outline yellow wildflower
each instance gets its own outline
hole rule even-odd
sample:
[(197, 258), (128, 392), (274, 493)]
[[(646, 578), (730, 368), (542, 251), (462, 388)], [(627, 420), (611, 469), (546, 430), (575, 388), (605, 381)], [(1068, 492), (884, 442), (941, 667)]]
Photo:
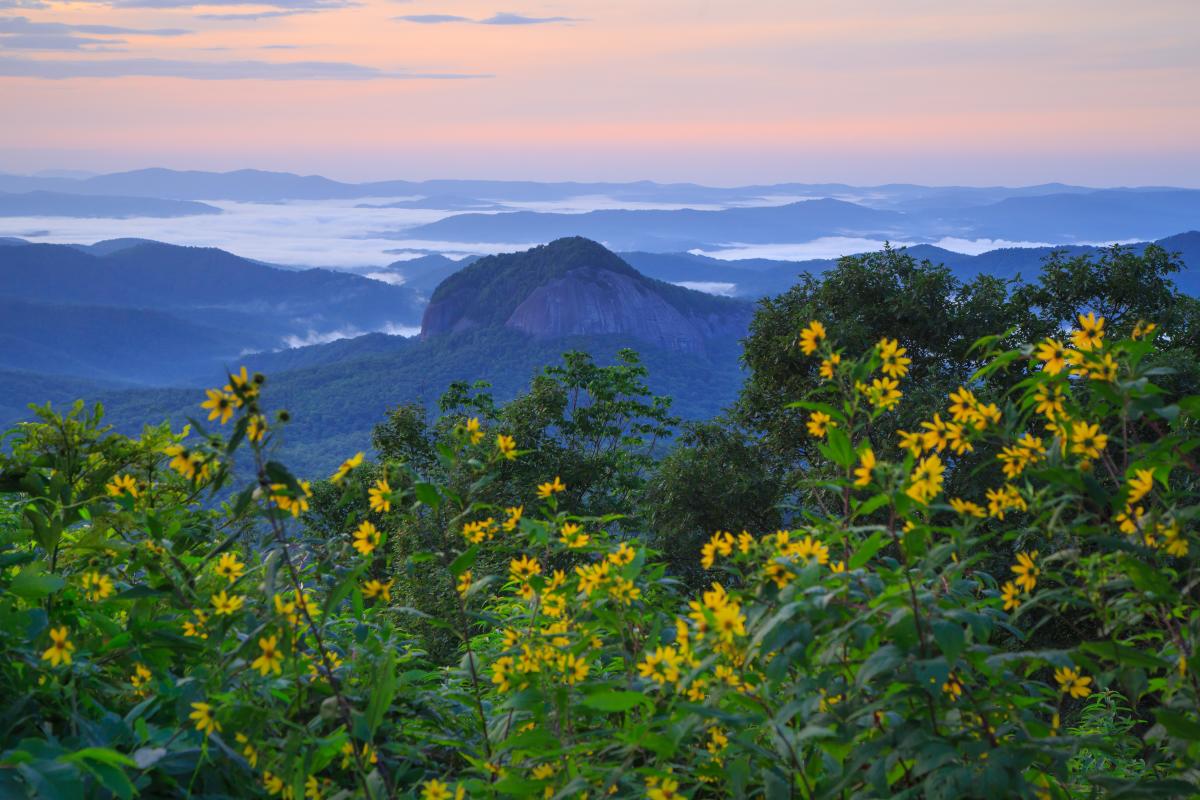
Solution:
[(1088, 696), (1091, 692), (1089, 686), (1092, 682), (1091, 677), (1083, 677), (1078, 670), (1068, 667), (1063, 667), (1055, 670), (1054, 675), (1056, 681), (1059, 685), (1060, 690), (1074, 698), (1082, 698)]
[(301, 513), (309, 511), (308, 499), (312, 497), (311, 484), (307, 481), (298, 481), (299, 492), (295, 493), (285, 484), (271, 484), (271, 500), (282, 510), (289, 513), (294, 517), (299, 517)]
[(808, 430), (811, 435), (815, 437), (821, 437), (825, 435), (828, 427), (837, 427), (837, 423), (827, 414), (818, 411), (811, 414), (806, 424)]
[(52, 641), (51, 646), (43, 652), (41, 659), (50, 662), (52, 667), (56, 667), (61, 664), (70, 665), (72, 661), (71, 653), (75, 648), (74, 644), (69, 640), (69, 629), (65, 625), (58, 628), (49, 630), (49, 634)]
[(625, 542), (621, 542), (616, 550), (607, 556), (607, 560), (617, 566), (623, 566), (632, 563), (636, 556), (636, 551)]
[(925, 505), (940, 492), (943, 484), (945, 468), (938, 454), (931, 454), (919, 462), (910, 477), (910, 484), (906, 491), (907, 495), (920, 504)]
[(570, 549), (575, 549), (583, 547), (589, 542), (590, 538), (588, 534), (583, 532), (578, 524), (567, 522), (561, 526), (559, 533), (559, 540)]
[(566, 490), (566, 485), (561, 482), (560, 478), (557, 475), (552, 482), (543, 483), (538, 485), (537, 490), (537, 494), (539, 498), (546, 499), (550, 497), (555, 493), (560, 493)]
[(124, 474), (115, 476), (106, 484), (106, 490), (109, 495), (116, 497), (123, 494), (127, 494), (135, 498), (139, 496), (137, 481), (130, 475)]
[(98, 571), (85, 572), (82, 578), (82, 585), (87, 599), (91, 602), (97, 602), (110, 596), (114, 593), (115, 589), (112, 579), (108, 576)]
[(448, 785), (440, 780), (432, 779), (424, 783), (421, 792), (421, 800), (451, 800), (452, 794)]
[(244, 603), (244, 597), (237, 595), (227, 596), (226, 592), (223, 590), (211, 597), (211, 602), (217, 615), (232, 615), (243, 607)]
[(476, 417), (469, 418), (465, 425), (465, 430), (472, 445), (478, 445), (484, 435), (481, 429), (480, 420)]
[(1065, 368), (1067, 361), (1067, 349), (1063, 343), (1053, 338), (1048, 338), (1037, 346), (1035, 357), (1044, 363), (1044, 371), (1051, 376), (1059, 373)]
[(363, 520), (353, 534), (354, 539), (353, 544), (354, 549), (362, 555), (368, 555), (372, 552), (380, 545), (382, 538), (381, 534), (378, 530), (370, 521)]
[(523, 506), (509, 507), (504, 510), (508, 516), (502, 526), (505, 531), (512, 531), (518, 526), (523, 513)]
[(1079, 329), (1071, 333), (1072, 342), (1076, 349), (1085, 352), (1100, 348), (1105, 334), (1104, 328), (1105, 320), (1102, 316), (1098, 320), (1092, 311), (1085, 315), (1077, 315), (1077, 320), (1079, 324)]
[(1052, 420), (1064, 414), (1064, 395), (1062, 385), (1056, 384), (1041, 384), (1034, 391), (1035, 412), (1043, 415)]
[(361, 585), (361, 590), (364, 597), (368, 599), (378, 599), (385, 603), (391, 601), (390, 589), (394, 583), (394, 579), (384, 582), (377, 579), (372, 579), (365, 582)]
[(682, 660), (675, 648), (670, 646), (666, 647), (658, 646), (653, 653), (648, 654), (638, 665), (639, 674), (643, 677), (649, 678), (659, 684), (676, 683), (679, 679)]
[(1127, 505), (1131, 505), (1136, 503), (1152, 490), (1154, 479), (1154, 472), (1150, 469), (1137, 469), (1132, 477), (1128, 478), (1128, 495), (1126, 501)]
[(210, 410), (208, 420), (214, 420), (219, 418), (221, 424), (227, 423), (234, 413), (235, 407), (235, 398), (217, 389), (207, 389), (206, 394), (208, 399), (202, 403), (201, 407)]
[(900, 439), (899, 445), (900, 449), (909, 451), (915, 457), (920, 455), (925, 448), (924, 443), (925, 439), (924, 434), (917, 432), (907, 432), (899, 429), (897, 433)]
[(590, 666), (584, 659), (580, 658), (573, 654), (567, 654), (559, 659), (559, 669), (563, 674), (565, 682), (569, 685), (574, 685), (583, 681), (588, 675), (590, 670)]
[(702, 547), (701, 567), (705, 569), (711, 569), (714, 564), (716, 555), (727, 556), (731, 555), (734, 543), (734, 538), (729, 532), (717, 531)]
[(829, 380), (833, 378), (835, 369), (841, 362), (841, 354), (834, 353), (827, 358), (822, 360), (819, 369), (819, 374), (822, 379)]
[(862, 450), (859, 454), (859, 465), (854, 470), (855, 479), (854, 486), (859, 487), (864, 487), (868, 485), (872, 477), (873, 470), (876, 465), (876, 459), (872, 449), (868, 447)]
[(866, 394), (868, 399), (877, 410), (889, 410), (898, 404), (903, 395), (899, 388), (899, 382), (894, 379), (885, 377), (880, 379), (874, 379)]
[(1008, 581), (1003, 584), (1001, 594), (1003, 601), (1003, 609), (1006, 611), (1014, 610), (1020, 606), (1019, 589), (1013, 581)]
[(224, 553), (220, 557), (214, 571), (218, 575), (225, 577), (229, 583), (233, 583), (244, 574), (245, 568), (245, 564), (238, 560), (238, 556), (234, 553)]
[(273, 670), (277, 676), (281, 673), (282, 656), (278, 648), (276, 635), (259, 639), (258, 643), (261, 651), (260, 656), (251, 663), (251, 669), (257, 669), (263, 677)]
[(801, 331), (799, 338), (798, 343), (804, 355), (812, 355), (816, 350), (818, 346), (818, 342), (825, 339), (827, 335), (825, 327), (818, 321), (811, 321), (808, 326)]
[(827, 564), (829, 560), (828, 547), (810, 535), (789, 548), (789, 554), (805, 560), (807, 562), (813, 560), (822, 565)]
[(374, 486), (368, 490), (369, 500), (369, 506), (372, 511), (380, 513), (386, 513), (391, 511), (391, 488), (386, 478), (381, 478), (375, 482)]
[(353, 456), (345, 460), (332, 475), (330, 479), (334, 484), (338, 484), (354, 469), (361, 465), (364, 457), (364, 452), (358, 452)]
[(235, 734), (235, 740), (244, 746), (242, 752), (243, 756), (252, 768), (257, 767), (258, 753), (256, 749), (245, 734), (239, 732)]
[(189, 719), (194, 720), (196, 730), (204, 732), (206, 736), (222, 730), (221, 725), (217, 721), (213, 715), (213, 708), (209, 703), (203, 702), (193, 702), (190, 707), (194, 709), (189, 715)]
[(541, 567), (536, 559), (532, 559), (523, 554), (520, 559), (513, 559), (510, 563), (510, 574), (513, 580), (520, 582), (526, 582), (536, 575), (541, 574)]
[(902, 378), (908, 374), (908, 365), (912, 363), (911, 358), (906, 357), (907, 349), (899, 346), (898, 340), (890, 340), (885, 337), (879, 341), (876, 347), (882, 362), (881, 371), (886, 375), (892, 378)]
[(949, 501), (950, 507), (961, 515), (982, 518), (986, 516), (985, 510), (976, 503), (958, 498), (951, 498)]
[(268, 770), (263, 772), (263, 785), (269, 795), (274, 796), (279, 794), (284, 791), (285, 785), (282, 778)]
[(146, 686), (152, 678), (153, 674), (144, 664), (136, 663), (133, 674), (130, 677), (130, 682), (133, 688), (139, 690)]
[(1100, 432), (1099, 425), (1080, 421), (1072, 423), (1070, 438), (1071, 442), (1071, 452), (1080, 455), (1085, 459), (1098, 458), (1106, 446), (1108, 439), (1107, 435)]
[(510, 460), (515, 460), (517, 456), (517, 446), (514, 437), (501, 434), (497, 436), (496, 443), (498, 450), (505, 459)]
[(1027, 592), (1031, 592), (1036, 587), (1037, 579), (1040, 575), (1040, 569), (1035, 562), (1039, 552), (1035, 550), (1030, 552), (1021, 551), (1017, 555), (1017, 563), (1011, 567), (1011, 571), (1017, 576), (1015, 583)]

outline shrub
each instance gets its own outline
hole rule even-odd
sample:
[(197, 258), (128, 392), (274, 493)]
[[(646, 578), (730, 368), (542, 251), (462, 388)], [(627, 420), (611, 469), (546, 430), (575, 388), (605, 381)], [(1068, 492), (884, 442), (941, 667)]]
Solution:
[[(1200, 397), (1171, 397), (1156, 384), (1154, 327), (1139, 323), (1132, 338), (1111, 342), (1103, 320), (1088, 315), (1067, 340), (996, 352), (997, 338), (976, 344), (981, 367), (939, 413), (892, 437), (887, 421), (904, 401), (908, 356), (899, 342), (887, 338), (860, 354), (839, 351), (818, 321), (803, 329), (795, 346), (826, 368), (820, 389), (798, 401), (815, 456), (802, 476), (810, 502), (787, 531), (714, 532), (695, 558), (715, 579), (693, 596), (616, 516), (574, 516), (561, 476), (545, 475), (527, 506), (494, 506), (488, 487), (522, 452), (509, 435), (464, 417), (439, 441), (430, 474), (401, 459), (368, 466), (356, 454), (330, 478), (338, 496), (322, 500), (322, 526), (305, 528), (313, 488), (271, 458), (285, 424), (261, 405), (261, 377), (237, 373), (202, 404), (229, 435), (148, 430), (138, 441), (112, 435), (82, 406), (16, 430), (0, 476), (12, 513), (0, 513), (3, 723), (0, 727), (0, 791), (17, 797), (481, 797), (957, 797), (1190, 796), (1200, 790), (1200, 678), (1193, 657), (1200, 634), (1196, 532)], [(976, 498), (944, 495), (944, 471), (974, 449), (994, 448), (1005, 479)], [(974, 385), (988, 375), (1029, 361), (1043, 366), (992, 403), (977, 398)], [(431, 661), (415, 636), (416, 619), (458, 642), (449, 667)], [(421, 576), (427, 611), (392, 603), (396, 575)], [(231, 464), (250, 464), (250, 484), (238, 486)], [(1031, 645), (1047, 627), (1057, 631), (1053, 646)]]

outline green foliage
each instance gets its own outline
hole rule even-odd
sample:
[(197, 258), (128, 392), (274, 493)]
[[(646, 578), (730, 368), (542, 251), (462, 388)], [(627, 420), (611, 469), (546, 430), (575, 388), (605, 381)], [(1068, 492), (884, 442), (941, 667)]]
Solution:
[[(667, 407), (647, 389), (645, 368), (629, 353), (607, 367), (572, 353), (513, 402), (497, 405), (486, 386), (455, 385), (432, 426), (417, 407), (397, 407), (376, 432), (377, 463), (355, 456), (316, 485), (292, 474), (279, 453), (290, 426), (266, 404), (271, 384), (240, 371), (202, 403), (214, 431), (152, 428), (133, 440), (106, 430), (98, 410), (49, 411), (9, 435), (0, 463), (0, 680), (0, 795), (18, 797), (579, 797), (1088, 797), (1194, 797), (1200, 789), (1200, 599), (1200, 395), (1180, 392), (1159, 361), (1183, 333), (1137, 325), (1125, 337), (1091, 316), (1063, 338), (1062, 358), (1015, 334), (932, 353), (915, 338), (907, 366), (888, 330), (842, 335), (803, 317), (781, 344), (776, 390), (792, 381), (803, 392), (781, 398), (805, 457), (794, 476), (806, 502), (776, 531), (776, 509), (721, 507), (773, 503), (782, 483), (755, 478), (795, 464), (776, 438), (769, 449), (732, 425), (691, 427), (655, 474), (650, 445), (674, 426)], [(946, 282), (884, 254), (879, 265), (919, 297), (945, 290)], [(682, 541), (717, 523), (723, 527), (693, 552), (687, 569)], [(957, 315), (990, 315), (982, 288), (974, 307), (956, 293)], [(797, 377), (826, 361), (825, 381)], [(984, 461), (967, 482), (946, 477)], [(768, 310), (762, 332), (786, 326)], [(753, 357), (771, 362), (761, 339)], [(901, 423), (921, 435), (898, 438)]]

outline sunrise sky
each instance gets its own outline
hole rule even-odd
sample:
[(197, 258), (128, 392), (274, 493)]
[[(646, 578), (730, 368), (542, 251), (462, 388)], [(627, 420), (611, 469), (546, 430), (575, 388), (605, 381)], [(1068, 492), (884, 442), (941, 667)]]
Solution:
[(252, 167), (321, 174), (340, 179), (463, 177), (610, 180), (685, 180), (717, 184), (805, 181), (1019, 184), (1059, 181), (1097, 185), (1200, 185), (1200, 3), (1195, 0), (644, 0), (488, 0), (278, 0), (271, 2), (144, 0), (63, 3), (52, 0), (0, 0), (0, 171), (25, 172), (54, 168), (111, 171), (151, 166), (220, 170)]

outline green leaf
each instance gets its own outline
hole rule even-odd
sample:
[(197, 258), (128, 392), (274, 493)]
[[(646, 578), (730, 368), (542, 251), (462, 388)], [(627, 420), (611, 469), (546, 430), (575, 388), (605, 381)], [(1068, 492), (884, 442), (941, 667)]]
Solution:
[(1165, 660), (1142, 650), (1115, 642), (1104, 641), (1083, 643), (1079, 646), (1080, 650), (1094, 654), (1107, 660), (1130, 666), (1153, 668), (1168, 668), (1173, 666)]
[(580, 702), (586, 707), (605, 712), (624, 712), (642, 704), (652, 707), (652, 701), (640, 692), (610, 690), (601, 691), (586, 695)]
[(1200, 722), (1196, 721), (1194, 712), (1190, 717), (1178, 712), (1167, 709), (1157, 709), (1155, 713), (1157, 720), (1167, 731), (1173, 737), (1196, 741), (1200, 741)]
[(857, 547), (852, 555), (848, 565), (848, 569), (857, 569), (863, 566), (881, 549), (885, 546), (887, 542), (885, 535), (882, 531), (875, 531), (871, 536)]
[(380, 725), (394, 698), (396, 687), (395, 656), (393, 651), (388, 650), (386, 658), (377, 671), (372, 692), (368, 704), (366, 715), (366, 722), (372, 737)]
[(65, 581), (57, 575), (45, 574), (39, 564), (25, 569), (14, 578), (10, 584), (9, 589), (14, 594), (27, 600), (38, 600), (58, 591), (65, 585)]
[(451, 573), (457, 578), (472, 567), (476, 560), (479, 553), (479, 546), (475, 545), (462, 553), (451, 563), (450, 568)]
[(835, 463), (844, 468), (849, 468), (858, 460), (847, 435), (841, 428), (830, 427), (827, 431), (828, 455)]
[(69, 763), (87, 760), (123, 767), (137, 767), (135, 761), (129, 757), (113, 749), (100, 747), (88, 747), (60, 757), (60, 761)]
[(433, 484), (422, 482), (417, 482), (414, 487), (414, 491), (418, 501), (436, 510), (440, 505), (441, 501), (441, 497), (437, 489)]
[(965, 633), (959, 624), (943, 619), (937, 619), (932, 624), (934, 639), (950, 664), (954, 664), (965, 646)]

